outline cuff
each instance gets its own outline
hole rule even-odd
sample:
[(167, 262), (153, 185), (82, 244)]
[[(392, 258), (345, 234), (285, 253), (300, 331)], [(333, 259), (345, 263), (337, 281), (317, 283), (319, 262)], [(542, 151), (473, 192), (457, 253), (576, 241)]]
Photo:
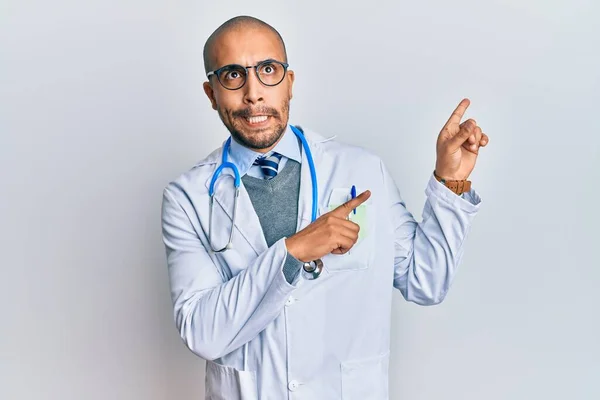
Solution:
[(293, 284), (299, 273), (304, 263), (298, 260), (289, 253), (287, 253), (286, 258), (282, 270), (287, 282)]
[(457, 195), (436, 179), (432, 172), (424, 194), (428, 196), (433, 195), (444, 200), (448, 203), (470, 213), (476, 213), (479, 209), (482, 199), (472, 186), (470, 191), (462, 194), (464, 195)]
[[(288, 252), (286, 246), (286, 257), (282, 269), (283, 274), (287, 282), (291, 285), (295, 285), (298, 280), (300, 275), (299, 273), (304, 263), (296, 258)], [(285, 247), (285, 238), (283, 238), (284, 246)]]
[(285, 238), (282, 238), (274, 243), (267, 252), (271, 251), (274, 252), (270, 260), (271, 266), (274, 270), (275, 275), (268, 290), (265, 299), (272, 303), (285, 302), (288, 296), (297, 289), (298, 280), (292, 284), (287, 281), (282, 271), (287, 258), (287, 249), (285, 245)]

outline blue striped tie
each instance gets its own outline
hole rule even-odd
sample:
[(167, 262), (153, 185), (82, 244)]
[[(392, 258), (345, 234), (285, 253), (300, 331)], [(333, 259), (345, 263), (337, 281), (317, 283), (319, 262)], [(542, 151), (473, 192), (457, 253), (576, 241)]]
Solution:
[(270, 156), (266, 157), (260, 157), (255, 160), (253, 164), (260, 166), (263, 173), (265, 179), (272, 179), (277, 175), (279, 163), (282, 157), (282, 155), (278, 153), (274, 152)]

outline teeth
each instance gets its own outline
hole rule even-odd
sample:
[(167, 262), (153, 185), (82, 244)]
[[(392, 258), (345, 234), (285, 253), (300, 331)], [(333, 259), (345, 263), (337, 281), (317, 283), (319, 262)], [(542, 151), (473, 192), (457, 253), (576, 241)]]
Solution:
[(263, 122), (267, 120), (268, 116), (258, 116), (254, 117), (250, 117), (246, 119), (251, 123), (256, 124), (254, 123), (259, 123)]

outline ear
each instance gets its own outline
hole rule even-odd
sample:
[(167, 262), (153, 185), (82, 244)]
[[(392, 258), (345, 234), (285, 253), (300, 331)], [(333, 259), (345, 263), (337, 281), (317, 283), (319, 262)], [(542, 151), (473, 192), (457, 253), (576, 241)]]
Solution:
[(210, 82), (207, 81), (203, 83), (203, 88), (205, 92), (211, 103), (213, 109), (217, 111), (217, 104), (214, 91)]
[(295, 76), (294, 71), (288, 69), (286, 78), (288, 79), (288, 95), (289, 99), (292, 99), (293, 97), (293, 85), (295, 78)]

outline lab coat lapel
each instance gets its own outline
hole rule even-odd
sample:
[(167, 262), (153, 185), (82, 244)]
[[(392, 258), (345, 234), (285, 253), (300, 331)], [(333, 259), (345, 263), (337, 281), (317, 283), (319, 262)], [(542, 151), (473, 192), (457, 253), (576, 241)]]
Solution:
[[(332, 159), (324, 149), (319, 140), (319, 136), (312, 139), (308, 132), (305, 136), (311, 151), (315, 167), (317, 179), (318, 202), (317, 203), (317, 219), (322, 211), (321, 204), (326, 204), (325, 200), (329, 189), (329, 177), (333, 175), (334, 164)], [(313, 197), (311, 174), (308, 159), (303, 147), (302, 152), (301, 175), (300, 193), (298, 203), (298, 218), (297, 231), (304, 229), (307, 225), (311, 223)]]
[[(235, 196), (234, 178), (234, 174), (232, 170), (228, 168), (223, 170), (215, 185), (214, 200), (215, 198), (213, 222), (214, 220), (213, 234), (215, 245), (224, 246), (227, 242), (232, 222)], [(258, 256), (268, 248), (260, 223), (259, 219), (255, 211), (247, 191), (241, 182), (239, 189), (239, 194), (235, 224), (235, 228), (241, 235), (251, 246)], [(234, 231), (233, 247), (234, 249), (241, 244), (236, 243), (236, 236)], [(212, 177), (211, 173), (206, 182), (207, 189), (209, 188)], [(219, 154), (219, 161), (221, 158), (221, 154)], [(215, 165), (215, 170), (219, 166)]]

